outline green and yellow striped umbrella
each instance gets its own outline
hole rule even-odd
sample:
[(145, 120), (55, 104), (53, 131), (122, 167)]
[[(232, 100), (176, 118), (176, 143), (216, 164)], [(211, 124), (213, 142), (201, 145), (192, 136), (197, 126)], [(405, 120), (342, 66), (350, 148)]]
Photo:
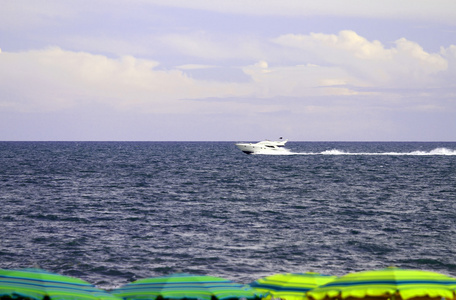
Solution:
[(113, 291), (110, 293), (128, 300), (141, 300), (168, 299), (185, 299), (189, 300), (193, 299), (210, 300), (218, 299), (218, 300), (243, 298), (248, 299), (259, 299), (262, 295), (249, 286), (237, 283), (224, 278), (209, 276), (203, 276), (181, 273), (160, 277), (155, 277), (137, 280)]
[(326, 275), (313, 272), (308, 272), (304, 273), (293, 273), (277, 274), (259, 279), (251, 283), (250, 286), (261, 292), (270, 294), (272, 298), (279, 298), (287, 300), (300, 300), (306, 298), (306, 292), (319, 286), (323, 285), (336, 279), (336, 276)]
[(385, 269), (351, 273), (343, 276), (327, 284), (308, 292), (307, 295), (310, 300), (323, 300), (336, 299), (343, 300), (366, 299), (386, 299), (405, 300), (412, 299), (427, 300), (454, 299), (454, 295), (453, 291), (456, 286), (456, 279), (442, 274), (428, 271), (402, 269), (390, 267)]
[(57, 300), (120, 300), (120, 299), (104, 291), (81, 279), (65, 276), (49, 272), (39, 269), (32, 269), (12, 270), (0, 269), (0, 297), (6, 296), (15, 299), (28, 298), (38, 300), (46, 299)]

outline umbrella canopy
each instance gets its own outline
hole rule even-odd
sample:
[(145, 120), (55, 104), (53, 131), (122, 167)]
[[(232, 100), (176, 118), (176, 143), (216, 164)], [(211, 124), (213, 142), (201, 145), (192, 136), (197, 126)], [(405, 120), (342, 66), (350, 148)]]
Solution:
[(311, 272), (304, 273), (295, 273), (277, 274), (259, 279), (251, 283), (249, 285), (258, 291), (271, 294), (273, 298), (279, 298), (289, 300), (298, 300), (306, 298), (306, 292), (319, 286), (323, 285), (336, 279), (338, 277)]
[(39, 269), (8, 270), (4, 269), (0, 269), (0, 296), (8, 296), (13, 299), (22, 298), (27, 298), (39, 300), (43, 299), (60, 300), (120, 300), (120, 299), (104, 291), (81, 279), (65, 276)]
[(253, 289), (251, 287), (233, 282), (227, 279), (210, 276), (203, 276), (180, 273), (161, 277), (156, 277), (141, 279), (125, 285), (118, 289), (112, 291), (112, 294), (123, 298), (127, 300), (139, 299), (144, 300), (153, 300), (158, 298), (169, 299), (193, 299), (210, 300), (215, 298), (219, 300), (244, 298), (247, 299), (259, 299), (262, 295)]
[(422, 300), (429, 299), (453, 299), (454, 296), (453, 291), (456, 286), (456, 279), (442, 274), (428, 271), (402, 269), (392, 267), (384, 269), (352, 273), (343, 276), (325, 285), (310, 291), (306, 294), (311, 300), (348, 299), (386, 299), (390, 298), (398, 300), (418, 299)]

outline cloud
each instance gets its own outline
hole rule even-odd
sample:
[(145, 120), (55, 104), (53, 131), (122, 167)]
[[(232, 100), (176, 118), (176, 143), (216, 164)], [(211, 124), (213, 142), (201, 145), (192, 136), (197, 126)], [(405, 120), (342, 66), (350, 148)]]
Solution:
[[(446, 74), (441, 74), (440, 78), (441, 80), (446, 82), (450, 88), (451, 87), (456, 88), (456, 81), (453, 79), (456, 78), (456, 45), (451, 45), (450, 47), (446, 48), (441, 48), (440, 54), (446, 59), (448, 63), (448, 67), (447, 72), (444, 73)], [(456, 91), (453, 91), (453, 96), (456, 97)]]
[(177, 53), (178, 56), (186, 56), (206, 60), (216, 60), (220, 63), (238, 61), (252, 60), (252, 59), (264, 56), (261, 41), (254, 40), (250, 37), (236, 36), (229, 34), (221, 35), (202, 31), (183, 34), (164, 34), (155, 38), (157, 44), (167, 48), (168, 52)]
[[(403, 38), (396, 41), (390, 48), (377, 41), (370, 41), (352, 31), (342, 31), (337, 34), (312, 33), (308, 35), (286, 34), (273, 39), (272, 43), (281, 50), (277, 52), (266, 49), (270, 44), (263, 41), (254, 42), (261, 46), (262, 58), (247, 65), (226, 68), (189, 62), (172, 68), (160, 68), (160, 63), (154, 60), (142, 59), (129, 55), (112, 58), (102, 55), (65, 50), (58, 47), (20, 52), (0, 51), (0, 109), (14, 111), (57, 111), (80, 107), (90, 107), (95, 104), (108, 106), (120, 111), (134, 111), (144, 113), (199, 114), (271, 111), (290, 111), (296, 109), (283, 104), (278, 98), (302, 99), (303, 104), (310, 98), (356, 96), (365, 98), (380, 97), (388, 104), (389, 99), (400, 99), (413, 94), (421, 99), (425, 96), (429, 99), (436, 95), (443, 96), (454, 95), (454, 77), (456, 66), (456, 45), (441, 49), (439, 53), (429, 53), (416, 43)], [(218, 75), (229, 71), (235, 76), (243, 75), (242, 81)], [(277, 99), (267, 105), (254, 99)], [(277, 53), (287, 57), (286, 61), (280, 63)], [(235, 98), (251, 100), (235, 102)], [(237, 58), (242, 51), (231, 54)], [(223, 49), (225, 55), (229, 58), (229, 51)], [(204, 51), (204, 47), (199, 47), (197, 51)], [(429, 107), (420, 102), (421, 107)], [(442, 107), (442, 103), (434, 105)]]
[(214, 11), (219, 12), (237, 14), (264, 15), (303, 16), (338, 16), (372, 18), (389, 18), (406, 19), (423, 20), (456, 24), (456, 2), (452, 0), (437, 0), (433, 1), (423, 0), (403, 0), (399, 1), (393, 0), (374, 1), (354, 0), (347, 0), (342, 2), (337, 0), (304, 1), (302, 0), (285, 0), (281, 1), (271, 0), (265, 0), (261, 1), (253, 0), (218, 0), (214, 1), (196, 0), (191, 1), (183, 0), (143, 0), (144, 3), (175, 7)]
[[(388, 48), (378, 41), (369, 41), (363, 37), (359, 36), (356, 32), (345, 30), (336, 35), (332, 34), (313, 33), (308, 35), (287, 34), (274, 39), (274, 42), (286, 48), (295, 48), (301, 50), (301, 59), (314, 59), (321, 64), (337, 66), (343, 69), (354, 78), (362, 82), (362, 85), (389, 88), (435, 87), (439, 83), (434, 80), (436, 74), (448, 72), (448, 60), (440, 53), (428, 53), (418, 44), (403, 38), (396, 41), (393, 47)], [(350, 84), (357, 84), (353, 82), (345, 81)]]
[(318, 66), (309, 64), (305, 65), (280, 66), (270, 67), (266, 61), (261, 61), (253, 65), (244, 67), (244, 72), (253, 78), (255, 91), (254, 96), (262, 98), (281, 96), (284, 97), (310, 97), (330, 95), (341, 95), (354, 94), (357, 92), (351, 91), (340, 85), (341, 82), (359, 83), (356, 79), (351, 77), (347, 72), (337, 66), (331, 67)]
[[(157, 70), (158, 63), (154, 61), (135, 58), (131, 56), (124, 56), (116, 59), (112, 59), (102, 55), (95, 55), (88, 53), (67, 51), (54, 47), (48, 49), (14, 53), (10, 53), (3, 51), (0, 55), (0, 94), (10, 96), (1, 98), (1, 106), (20, 111), (49, 111), (90, 104), (95, 102), (100, 103), (123, 110), (140, 110), (158, 113), (169, 112), (178, 113), (182, 111), (192, 111), (192, 107), (184, 99), (203, 98), (216, 95), (223, 97), (230, 95), (233, 88), (231, 84), (224, 84), (194, 80), (185, 75), (181, 70)], [(238, 93), (243, 89), (237, 88)]]
[(68, 17), (73, 14), (71, 7), (59, 1), (47, 1), (47, 5), (43, 5), (43, 2), (23, 0), (19, 0), (17, 1), (6, 1), (2, 2), (2, 8), (0, 11), (0, 17), (2, 21), (0, 24), (0, 30), (11, 30), (12, 28), (19, 29), (27, 28), (30, 26), (51, 25), (56, 19)]
[[(182, 9), (205, 11), (236, 15), (259, 16), (306, 17), (311, 16), (338, 17), (372, 19), (403, 20), (410, 20), (452, 25), (456, 25), (456, 2), (452, 0), (398, 0), (369, 1), (361, 0), (322, 0), (318, 1), (302, 0), (285, 0), (281, 1), (273, 0), (216, 0), (212, 1), (202, 0), (132, 0), (128, 1), (90, 0), (69, 1), (47, 0), (42, 1), (30, 0), (15, 0), (2, 3), (0, 30), (23, 29), (44, 26), (58, 25), (65, 21), (71, 21), (81, 18), (89, 18), (95, 15), (107, 21), (118, 18), (123, 21), (152, 20), (159, 19), (161, 15), (154, 13), (161, 8)], [(167, 22), (163, 20), (162, 25)]]
[(178, 66), (175, 68), (183, 70), (193, 70), (208, 69), (215, 68), (215, 66), (210, 65), (192, 64), (187, 64), (185, 65)]

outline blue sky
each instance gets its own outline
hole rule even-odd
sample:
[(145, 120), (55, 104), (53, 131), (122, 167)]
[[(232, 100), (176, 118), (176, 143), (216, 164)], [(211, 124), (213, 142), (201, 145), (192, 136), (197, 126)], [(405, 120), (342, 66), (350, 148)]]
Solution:
[(50, 0), (0, 0), (0, 140), (191, 141), (254, 141), (282, 136), (292, 141), (456, 141), (456, 0), (323, 0), (317, 1), (297, 0), (213, 0), (131, 0), (127, 1), (105, 0), (54, 1)]

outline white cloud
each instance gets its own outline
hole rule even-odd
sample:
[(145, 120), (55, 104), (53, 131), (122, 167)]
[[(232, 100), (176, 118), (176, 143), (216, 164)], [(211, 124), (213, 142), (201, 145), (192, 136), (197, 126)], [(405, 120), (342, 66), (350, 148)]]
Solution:
[(254, 81), (255, 92), (254, 96), (262, 98), (281, 96), (286, 97), (308, 97), (330, 95), (338, 94), (343, 95), (354, 93), (338, 86), (328, 85), (328, 80), (339, 83), (342, 82), (359, 83), (359, 81), (352, 77), (339, 67), (328, 67), (309, 65), (299, 65), (289, 66), (269, 67), (268, 63), (263, 60), (255, 64), (244, 68), (244, 72), (252, 77)]
[(215, 66), (210, 65), (192, 64), (187, 64), (185, 65), (181, 65), (176, 67), (177, 69), (186, 70), (192, 70), (209, 69), (217, 67)]
[[(202, 0), (132, 0), (128, 1), (96, 0), (63, 1), (55, 0), (16, 0), (14, 1), (3, 1), (0, 13), (0, 29), (25, 28), (46, 25), (57, 25), (64, 20), (74, 20), (88, 14), (96, 14), (103, 18), (109, 17), (124, 16), (145, 18), (145, 11), (152, 15), (157, 6), (218, 12), (226, 14), (235, 14), (265, 16), (333, 16), (355, 18), (374, 18), (422, 21), (456, 25), (456, 0), (374, 0), (370, 1), (362, 0), (321, 0), (317, 1), (307, 0), (284, 0), (280, 1), (274, 0), (216, 0), (212, 1)], [(160, 17), (154, 14), (154, 18)]]
[(55, 3), (52, 4), (48, 7), (43, 6), (42, 4), (36, 1), (2, 1), (2, 8), (0, 11), (0, 17), (2, 21), (0, 23), (0, 29), (5, 29), (26, 27), (30, 24), (36, 24), (45, 22), (45, 18), (52, 18), (60, 14), (64, 14), (64, 9), (57, 7)]
[[(444, 57), (448, 62), (448, 69), (446, 73), (440, 77), (441, 80), (447, 82), (448, 86), (453, 87), (451, 88), (456, 88), (456, 79), (455, 81), (456, 75), (456, 45), (451, 45), (450, 47), (446, 48), (441, 48), (440, 52), (443, 58)], [(453, 97), (456, 97), (456, 90), (453, 90)]]
[(154, 38), (155, 43), (163, 47), (167, 47), (168, 51), (181, 55), (194, 57), (206, 60), (231, 60), (250, 59), (263, 56), (263, 54), (260, 42), (249, 37), (226, 35), (211, 34), (207, 32), (200, 31), (196, 32), (183, 34), (165, 34)]
[(223, 97), (230, 96), (233, 91), (242, 92), (242, 88), (234, 89), (232, 84), (212, 83), (194, 80), (188, 77), (181, 70), (155, 70), (159, 63), (149, 60), (137, 59), (131, 56), (126, 56), (116, 59), (111, 59), (105, 56), (79, 52), (65, 51), (59, 48), (50, 48), (45, 50), (14, 53), (1, 52), (0, 57), (0, 93), (11, 97), (1, 97), (2, 106), (24, 111), (49, 111), (98, 102), (124, 110), (130, 109), (160, 113), (171, 112), (193, 111), (192, 107), (181, 100), (216, 96)]
[[(355, 33), (354, 31), (341, 31), (338, 35), (330, 34), (314, 33), (307, 35), (286, 34), (277, 38), (273, 41), (286, 48), (296, 48), (302, 50), (303, 59), (310, 57), (316, 57), (320, 63), (333, 65), (345, 69), (347, 73), (361, 81), (367, 86), (377, 86), (393, 88), (430, 87), (435, 87), (434, 75), (448, 70), (448, 61), (439, 53), (428, 53), (418, 44), (402, 38), (395, 42), (395, 47), (387, 48), (378, 41), (369, 41)], [(355, 82), (345, 81), (350, 85)]]
[(212, 1), (200, 0), (186, 1), (188, 0), (142, 0), (143, 3), (148, 3), (176, 7), (196, 9), (238, 14), (264, 15), (304, 16), (319, 15), (325, 15), (355, 17), (372, 18), (389, 18), (423, 20), (431, 20), (437, 22), (443, 22), (452, 24), (456, 24), (456, 2), (452, 0), (384, 0), (380, 1), (352, 0), (341, 1), (337, 0), (321, 0), (317, 1), (303, 0), (284, 0), (280, 1), (274, 0), (216, 0)]
[[(20, 111), (55, 111), (77, 107), (89, 107), (94, 103), (111, 106), (119, 110), (160, 113), (223, 113), (294, 110), (279, 101), (267, 105), (263, 102), (254, 101), (234, 102), (229, 99), (278, 99), (282, 97), (306, 100), (313, 97), (332, 96), (353, 96), (376, 97), (380, 95), (385, 99), (400, 98), (398, 90), (403, 89), (419, 90), (428, 89), (429, 94), (454, 93), (454, 77), (456, 66), (456, 45), (441, 49), (440, 53), (428, 53), (418, 44), (401, 38), (388, 48), (378, 41), (370, 41), (352, 31), (343, 31), (336, 35), (316, 33), (306, 35), (287, 34), (276, 38), (273, 47), (280, 47), (280, 53), (296, 63), (279, 63), (275, 51), (269, 51), (267, 42), (256, 41), (252, 42), (260, 46), (261, 58), (248, 65), (238, 67), (250, 80), (235, 82), (196, 79), (188, 75), (193, 71), (224, 72), (219, 68), (190, 62), (170, 69), (159, 68), (159, 62), (127, 56), (115, 58), (83, 52), (67, 51), (57, 47), (21, 52), (0, 52), (0, 109)], [(218, 45), (210, 41), (204, 43), (199, 36), (195, 41), (184, 41), (197, 47), (196, 52), (206, 51), (204, 45), (212, 44), (216, 49)], [(242, 54), (242, 50), (231, 54), (236, 57)], [(229, 51), (223, 48), (224, 56), (229, 57)], [(243, 45), (237, 45), (238, 49), (249, 49)], [(245, 55), (251, 59), (251, 51)]]

